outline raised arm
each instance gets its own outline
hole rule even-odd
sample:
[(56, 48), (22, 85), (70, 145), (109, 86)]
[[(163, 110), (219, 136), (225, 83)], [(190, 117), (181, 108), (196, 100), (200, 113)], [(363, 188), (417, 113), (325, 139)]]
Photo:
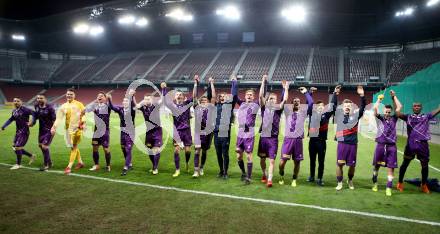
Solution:
[(265, 105), (265, 100), (266, 102), (265, 98), (267, 86), (267, 75), (263, 75), (262, 78), (261, 84), (259, 92), (259, 97), (260, 105), (263, 106)]
[(200, 76), (196, 75), (194, 77), (194, 85), (192, 95), (193, 100), (197, 100), (198, 96), (198, 89), (199, 81), (199, 77)]
[(374, 116), (378, 116), (379, 115), (379, 111), (378, 109), (381, 102), (383, 98), (383, 95), (381, 94), (379, 95), (378, 96), (377, 101), (375, 103), (373, 107), (374, 112)]
[(405, 116), (405, 115), (401, 113), (402, 104), (401, 103), (398, 99), (395, 92), (392, 89), (390, 92), (390, 95), (393, 101), (393, 105), (395, 110), (395, 113), (398, 118), (404, 118)]
[(357, 93), (359, 94), (361, 101), (361, 105), (359, 111), (358, 119), (359, 119), (363, 116), (365, 109), (366, 105), (366, 101), (364, 90), (362, 86), (358, 86), (357, 89)]
[(284, 80), (282, 82), (283, 91), (282, 89), (282, 101), (280, 103), (280, 109), (283, 109), (285, 104), (286, 103), (288, 99), (289, 87), (290, 83)]
[(431, 112), (432, 117), (434, 117), (438, 114), (440, 113), (440, 104), (439, 107)]
[(118, 112), (118, 109), (113, 105), (112, 100), (112, 96), (109, 94), (105, 95), (107, 96), (107, 100), (109, 108), (114, 111), (117, 112)]
[(303, 87), (300, 87), (299, 89), (301, 93), (305, 95), (307, 102), (307, 115), (311, 116), (312, 114), (313, 107), (314, 101), (311, 95), (311, 91), (309, 92), (308, 93), (307, 88)]
[(234, 104), (239, 102), (238, 93), (237, 80), (235, 76), (232, 76), (231, 79), (231, 90), (232, 100), (233, 106)]
[(212, 104), (215, 104), (217, 98), (215, 89), (214, 84), (214, 80), (211, 76), (208, 81), (209, 82), (208, 87), (207, 93), (208, 99)]
[(329, 109), (331, 109), (327, 112), (331, 112), (329, 113), (334, 114), (336, 111), (338, 103), (338, 98), (337, 98), (339, 95), (342, 87), (341, 85), (337, 85), (335, 88), (333, 93), (332, 96), (330, 105), (331, 105)]

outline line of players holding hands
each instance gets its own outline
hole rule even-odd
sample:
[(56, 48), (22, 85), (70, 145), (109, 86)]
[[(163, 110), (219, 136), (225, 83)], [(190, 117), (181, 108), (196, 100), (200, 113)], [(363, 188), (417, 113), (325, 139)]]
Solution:
[[(287, 161), (292, 159), (294, 166), (291, 186), (296, 187), (300, 164), (303, 159), (303, 143), (305, 119), (309, 120), (308, 126), (310, 165), (310, 175), (306, 181), (315, 182), (316, 158), (318, 162), (317, 185), (324, 186), (323, 177), (329, 119), (333, 116), (337, 126), (335, 139), (337, 143), (336, 191), (343, 188), (343, 167), (348, 166), (348, 188), (354, 189), (353, 181), (356, 163), (358, 136), (358, 123), (364, 113), (366, 103), (363, 87), (357, 86), (357, 92), (360, 97), (360, 108), (355, 110), (351, 100), (345, 99), (342, 104), (342, 108), (337, 108), (337, 97), (341, 91), (341, 86), (336, 86), (329, 98), (330, 102), (327, 106), (321, 101), (314, 102), (312, 95), (317, 88), (307, 89), (301, 86), (298, 90), (306, 97), (307, 105), (301, 105), (300, 99), (296, 97), (288, 105), (289, 82), (283, 81), (280, 103), (275, 93), (267, 93), (267, 74), (262, 78), (258, 99), (252, 89), (246, 90), (244, 101), (239, 98), (236, 77), (231, 78), (231, 96), (223, 92), (216, 94), (213, 78), (209, 78), (206, 96), (198, 97), (197, 90), (200, 79), (195, 75), (193, 94), (189, 99), (179, 90), (168, 91), (165, 83), (160, 84), (162, 95), (146, 94), (141, 102), (136, 103), (134, 90), (129, 90), (120, 107), (113, 104), (111, 96), (103, 92), (98, 93), (96, 102), (85, 107), (82, 103), (76, 100), (74, 90), (68, 89), (66, 93), (66, 101), (56, 112), (43, 95), (37, 95), (35, 110), (24, 107), (20, 98), (14, 98), (14, 109), (11, 116), (2, 127), (3, 131), (11, 122), (16, 121), (16, 134), (14, 138), (13, 147), (17, 157), (16, 164), (10, 169), (20, 169), (22, 155), (30, 156), (30, 164), (35, 160), (35, 155), (27, 152), (24, 148), (29, 136), (29, 127), (39, 121), (39, 133), (38, 140), (44, 159), (42, 171), (46, 171), (52, 167), (49, 146), (60, 123), (65, 120), (66, 140), (71, 149), (69, 163), (65, 170), (65, 174), (70, 174), (74, 163), (77, 159), (76, 171), (84, 166), (78, 146), (85, 125), (84, 116), (86, 112), (94, 112), (95, 128), (94, 136), (92, 140), (94, 164), (90, 171), (99, 170), (99, 145), (104, 149), (107, 172), (111, 170), (111, 154), (109, 149), (110, 111), (117, 113), (120, 119), (121, 137), (120, 142), (125, 161), (121, 175), (126, 175), (132, 168), (132, 149), (135, 137), (134, 119), (137, 109), (143, 114), (147, 129), (145, 143), (152, 166), (150, 172), (154, 175), (158, 174), (158, 165), (163, 142), (159, 108), (164, 104), (173, 114), (173, 135), (175, 172), (172, 176), (177, 178), (180, 174), (180, 151), (184, 149), (187, 172), (193, 143), (190, 122), (190, 107), (194, 106), (195, 132), (194, 177), (202, 176), (208, 150), (213, 138), (220, 171), (218, 177), (228, 179), (229, 155), (229, 147), (234, 106), (238, 105), (237, 118), (238, 125), (236, 146), (237, 162), (242, 173), (241, 180), (247, 184), (251, 183), (252, 174), (256, 116), (260, 108), (262, 121), (259, 131), (258, 154), (263, 175), (260, 181), (272, 188), (275, 160), (277, 154), (281, 115), (285, 114), (285, 126), (279, 168), (279, 185), (285, 184), (284, 169)], [(421, 103), (413, 103), (413, 114), (406, 115), (401, 113), (401, 104), (393, 91), (389, 91), (394, 104), (394, 115), (392, 105), (384, 105), (383, 115), (379, 115), (379, 107), (384, 95), (379, 97), (373, 108), (378, 128), (377, 143), (373, 160), (373, 192), (378, 190), (377, 181), (378, 171), (381, 166), (388, 168), (386, 195), (391, 196), (394, 168), (397, 168), (396, 125), (398, 117), (407, 123), (408, 139), (404, 154), (404, 160), (400, 168), (397, 190), (403, 191), (403, 178), (409, 163), (417, 156), (421, 164), (422, 183), (421, 190), (426, 193), (430, 193), (427, 185), (429, 154), (429, 123), (440, 111), (440, 107), (431, 113), (421, 114), (422, 107)], [(269, 168), (265, 165), (268, 157)], [(244, 155), (247, 162), (245, 166)]]

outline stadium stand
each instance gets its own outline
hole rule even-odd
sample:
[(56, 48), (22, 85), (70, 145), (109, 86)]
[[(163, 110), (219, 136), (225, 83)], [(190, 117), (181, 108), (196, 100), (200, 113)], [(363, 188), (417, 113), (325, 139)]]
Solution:
[(146, 78), (149, 80), (156, 81), (164, 80), (167, 76), (173, 69), (182, 59), (185, 55), (185, 53), (169, 53), (153, 68), (147, 76)]
[(316, 48), (314, 52), (313, 62), (310, 76), (310, 80), (314, 83), (327, 83), (332, 84), (338, 81), (338, 54), (339, 50), (335, 49), (322, 49)]
[(243, 52), (242, 50), (235, 50), (231, 51), (222, 51), (220, 55), (215, 62), (208, 72), (206, 76), (208, 78), (212, 76), (213, 77), (217, 80), (228, 80), (230, 77)]
[(145, 54), (140, 57), (132, 64), (127, 69), (127, 70), (114, 80), (121, 81), (126, 81), (133, 80), (137, 77), (142, 77), (155, 63), (162, 55), (158, 54)]
[(344, 55), (344, 64), (345, 68), (344, 81), (352, 83), (368, 82), (370, 77), (374, 76), (375, 77), (380, 77), (380, 73), (381, 59), (382, 54), (367, 54), (352, 53)]
[(11, 102), (12, 101), (14, 97), (20, 97), (24, 103), (25, 102), (26, 102), (33, 98), (36, 95), (44, 89), (40, 86), (34, 86), (20, 85), (12, 84), (0, 83), (0, 88), (2, 91), (5, 97), (7, 102)]
[(250, 50), (242, 64), (237, 74), (238, 75), (242, 75), (244, 80), (260, 80), (262, 75), (268, 74), (270, 67), (275, 56), (275, 49), (270, 49), (266, 50), (261, 50), (263, 51), (255, 50)]
[(197, 75), (201, 75), (205, 70), (208, 66), (214, 57), (216, 55), (217, 51), (200, 51), (198, 52), (194, 52), (189, 55), (183, 63), (177, 70), (170, 79), (174, 80), (178, 80), (190, 78), (197, 74)]
[(129, 65), (132, 60), (136, 58), (139, 54), (137, 53), (133, 53), (129, 54), (122, 54), (120, 55), (113, 61), (101, 72), (95, 76), (94, 81), (112, 81), (114, 77), (120, 73), (125, 67)]
[(11, 57), (1, 56), (0, 59), (0, 78), (5, 79), (12, 79), (12, 59)]
[(58, 68), (62, 63), (62, 61), (60, 60), (48, 60), (26, 59), (28, 60), (23, 59), (23, 64), (23, 70), (22, 68), (23, 73), (22, 74), (23, 80), (44, 81), (48, 81), (52, 75)]
[(298, 76), (305, 76), (309, 56), (310, 52), (310, 48), (283, 48), (273, 75), (272, 80), (278, 81), (283, 80), (294, 80)]
[(389, 77), (391, 83), (399, 82), (403, 80), (408, 76), (428, 67), (432, 64), (440, 61), (440, 49), (432, 49), (430, 50), (409, 51), (404, 54), (395, 53), (393, 54), (388, 54), (387, 69), (387, 77)]
[(101, 57), (97, 59), (88, 67), (84, 70), (79, 73), (78, 76), (73, 78), (73, 82), (78, 83), (87, 82), (92, 80), (96, 74), (98, 72), (114, 58), (114, 57), (110, 55), (106, 55)]
[(54, 82), (58, 82), (63, 83), (68, 82), (75, 76), (85, 68), (94, 62), (94, 60), (71, 60), (63, 63), (54, 74), (52, 80)]

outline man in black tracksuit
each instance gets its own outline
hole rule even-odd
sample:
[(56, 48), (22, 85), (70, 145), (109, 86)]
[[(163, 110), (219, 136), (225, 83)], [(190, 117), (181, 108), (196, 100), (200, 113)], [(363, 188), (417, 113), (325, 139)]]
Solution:
[[(219, 166), (220, 171), (217, 177), (226, 179), (228, 178), (229, 158), (229, 148), (230, 138), (231, 124), (233, 121), (233, 111), (238, 99), (238, 92), (237, 81), (235, 77), (232, 77), (232, 86), (231, 88), (232, 100), (227, 100), (227, 93), (219, 93), (217, 96), (218, 98), (215, 103), (216, 109), (216, 120), (214, 132), (214, 143)], [(210, 101), (212, 98), (212, 93), (211, 88), (209, 83), (207, 91), (208, 100)]]
[[(318, 156), (318, 170), (317, 185), (322, 186), (324, 185), (322, 178), (323, 178), (325, 156), (326, 150), (326, 144), (328, 129), (329, 121), (331, 117), (335, 113), (337, 106), (337, 95), (339, 95), (341, 88), (339, 85), (335, 87), (333, 94), (329, 95), (331, 100), (326, 111), (323, 101), (317, 101), (315, 110), (313, 107), (314, 102), (311, 93), (306, 93), (307, 103), (311, 102), (307, 111), (309, 118), (308, 134), (310, 138), (309, 144), (310, 168), (310, 175), (307, 181), (310, 182), (314, 182), (315, 178), (316, 156)], [(311, 90), (313, 93), (316, 88), (311, 88)]]

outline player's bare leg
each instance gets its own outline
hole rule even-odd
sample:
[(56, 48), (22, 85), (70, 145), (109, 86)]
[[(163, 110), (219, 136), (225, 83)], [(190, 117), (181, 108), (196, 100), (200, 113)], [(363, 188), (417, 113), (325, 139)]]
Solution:
[(336, 168), (337, 184), (336, 190), (339, 191), (341, 190), (343, 186), (342, 182), (343, 178), (343, 166), (345, 165), (341, 164), (338, 164)]
[(199, 162), (200, 158), (201, 148), (197, 148), (195, 149), (194, 160), (194, 171), (193, 178), (198, 178), (200, 174)]
[(347, 184), (348, 182), (349, 189), (353, 190), (354, 189), (353, 180), (354, 175), (355, 171), (355, 167), (353, 166), (349, 166), (348, 175), (348, 179)]
[(111, 171), (111, 155), (110, 150), (107, 146), (107, 148), (105, 147), (103, 147), (105, 155), (106, 165), (106, 171), (109, 172)]
[(269, 164), (270, 162), (269, 166), (268, 177), (267, 185), (268, 187), (272, 187), (273, 173), (274, 171), (275, 159), (269, 159)]
[(174, 177), (178, 177), (180, 174), (180, 148), (181, 150), (180, 146), (176, 145), (178, 146), (175, 146), (174, 151), (174, 159), (176, 171), (175, 172), (172, 176)]
[(236, 150), (237, 156), (237, 162), (241, 171), (242, 175), (241, 174), (241, 179), (243, 182), (246, 178), (246, 171), (244, 166), (243, 155), (243, 151), (242, 151), (238, 149)]
[(296, 181), (300, 170), (300, 162), (302, 162), (298, 160), (294, 160), (294, 165), (292, 181), (291, 185), (292, 187), (296, 187), (297, 185)]
[(185, 146), (184, 148), (185, 154), (186, 166), (186, 170), (188, 174), (190, 170), (189, 167), (189, 163), (191, 152), (191, 148), (190, 146)]
[(267, 179), (266, 170), (267, 169), (266, 164), (266, 155), (263, 156), (265, 157), (260, 157), (260, 164), (262, 171), (262, 175), (261, 182), (263, 183), (267, 183)]
[(284, 170), (287, 160), (290, 156), (288, 155), (283, 155), (280, 161), (279, 167), (279, 171), (280, 177), (279, 184), (282, 185), (284, 184), (284, 174), (285, 174)]
[(387, 179), (386, 192), (386, 196), (391, 196), (392, 194), (392, 190), (394, 175), (394, 168), (388, 168), (387, 175)]
[(372, 190), (375, 192), (379, 191), (378, 190), (378, 182), (377, 184), (378, 173), (380, 168), (381, 167), (377, 165), (375, 166), (374, 166), (373, 170), (373, 174), (372, 179), (373, 185)]

